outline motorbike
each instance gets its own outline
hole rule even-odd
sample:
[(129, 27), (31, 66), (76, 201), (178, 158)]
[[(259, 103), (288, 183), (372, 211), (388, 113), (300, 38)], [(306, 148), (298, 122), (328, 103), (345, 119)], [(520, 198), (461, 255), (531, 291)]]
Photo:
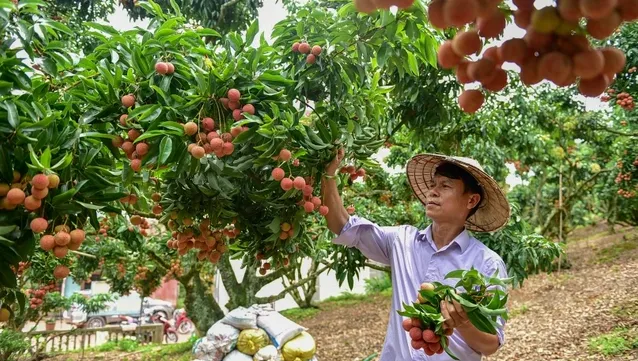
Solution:
[(123, 315), (119, 315), (119, 319), (121, 320), (121, 324), (124, 325), (138, 325), (138, 320), (130, 316)]
[(160, 314), (156, 314), (151, 317), (151, 322), (161, 322), (163, 325), (163, 331), (165, 339), (169, 343), (176, 343), (178, 340), (178, 336), (176, 331), (169, 321)]
[(183, 334), (187, 334), (191, 333), (194, 329), (194, 324), (186, 314), (185, 310), (181, 309), (175, 310), (175, 327), (178, 333)]

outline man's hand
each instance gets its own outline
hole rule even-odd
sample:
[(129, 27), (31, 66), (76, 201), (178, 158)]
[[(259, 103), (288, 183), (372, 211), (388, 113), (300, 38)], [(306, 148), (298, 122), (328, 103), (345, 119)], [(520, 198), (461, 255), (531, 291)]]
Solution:
[(326, 167), (326, 172), (328, 176), (333, 176), (336, 174), (337, 170), (341, 164), (345, 154), (345, 152), (343, 148), (339, 148), (335, 157)]
[(441, 313), (445, 320), (445, 328), (452, 329), (462, 327), (468, 325), (469, 321), (467, 314), (461, 305), (453, 299), (451, 303), (445, 300), (441, 301)]

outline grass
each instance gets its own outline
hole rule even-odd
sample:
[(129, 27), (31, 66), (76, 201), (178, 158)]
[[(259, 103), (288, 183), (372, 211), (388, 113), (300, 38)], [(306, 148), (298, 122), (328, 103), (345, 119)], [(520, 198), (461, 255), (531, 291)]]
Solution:
[(611, 246), (603, 249), (598, 252), (596, 263), (608, 263), (613, 261), (620, 257), (624, 253), (634, 250), (638, 247), (638, 242), (623, 239), (622, 241)]
[(515, 317), (519, 315), (523, 315), (529, 311), (529, 309), (527, 305), (523, 304), (517, 308), (513, 309), (510, 313), (510, 317)]
[[(105, 359), (111, 356), (107, 353), (114, 352), (121, 352), (130, 353), (134, 352), (136, 355), (135, 360), (144, 361), (191, 361), (192, 357), (192, 348), (198, 337), (192, 336), (188, 341), (180, 343), (174, 344), (159, 345), (155, 344), (141, 345), (135, 340), (131, 339), (125, 339), (118, 341), (109, 341), (97, 347), (85, 349), (85, 352), (93, 352), (93, 359), (98, 360)], [(123, 356), (118, 356), (118, 360), (123, 361), (128, 361), (130, 358)], [(81, 352), (81, 350), (69, 351), (73, 353)], [(102, 357), (101, 353), (107, 354)]]
[(365, 280), (365, 289), (367, 294), (378, 294), (392, 288), (392, 281), (388, 273), (383, 273), (382, 276), (368, 279)]
[(372, 300), (374, 295), (380, 295), (384, 297), (391, 297), (392, 293), (392, 286), (391, 279), (387, 273), (382, 276), (366, 280), (366, 294), (357, 294), (349, 292), (345, 292), (340, 295), (328, 298), (318, 304), (318, 307), (308, 308), (295, 308), (282, 311), (282, 315), (296, 322), (304, 320), (315, 316), (323, 310), (331, 309), (336, 307), (349, 306), (364, 302), (368, 302)]
[(634, 300), (631, 302), (623, 305), (612, 309), (613, 314), (622, 318), (629, 321), (633, 320), (638, 319), (638, 300)]
[(190, 361), (192, 358), (192, 348), (197, 337), (192, 337), (186, 342), (166, 345), (158, 349), (154, 349), (143, 353), (141, 360), (144, 361)]
[(340, 295), (331, 297), (326, 299), (322, 302), (321, 301), (321, 306), (344, 306), (356, 304), (362, 302), (368, 301), (371, 299), (370, 295), (364, 294), (358, 294), (347, 292), (345, 292)]
[(319, 313), (320, 309), (312, 307), (314, 308), (294, 308), (282, 311), (281, 314), (287, 318), (291, 320), (296, 322), (304, 320), (312, 317)]
[(634, 329), (618, 328), (611, 332), (600, 335), (589, 339), (589, 348), (591, 352), (601, 354), (607, 356), (612, 356), (622, 354), (633, 349), (638, 348), (638, 331)]

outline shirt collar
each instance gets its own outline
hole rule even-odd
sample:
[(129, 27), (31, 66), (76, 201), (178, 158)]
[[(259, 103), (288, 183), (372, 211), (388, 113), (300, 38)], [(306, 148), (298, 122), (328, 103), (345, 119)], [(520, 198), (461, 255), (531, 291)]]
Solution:
[(462, 253), (466, 251), (470, 243), (470, 236), (467, 229), (463, 229), (463, 231), (456, 237), (445, 247), (439, 250), (437, 249), (432, 236), (432, 227), (430, 224), (426, 229), (419, 232), (417, 238), (420, 241), (427, 241), (433, 248), (436, 252), (445, 250), (453, 244), (457, 244), (460, 248)]

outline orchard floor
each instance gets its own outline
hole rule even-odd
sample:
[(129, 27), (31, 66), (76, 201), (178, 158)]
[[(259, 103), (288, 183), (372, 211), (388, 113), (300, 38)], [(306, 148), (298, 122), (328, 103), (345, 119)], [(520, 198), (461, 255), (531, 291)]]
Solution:
[[(615, 234), (610, 234), (605, 225), (576, 231), (571, 236), (567, 251), (572, 267), (559, 273), (535, 275), (526, 281), (523, 288), (512, 291), (509, 306), (512, 317), (506, 328), (507, 344), (496, 354), (486, 359), (490, 361), (522, 361), (551, 360), (560, 361), (603, 360), (638, 360), (638, 228), (617, 228)], [(336, 302), (322, 303), (318, 312), (310, 312), (307, 317), (296, 321), (307, 327), (317, 342), (317, 358), (322, 361), (361, 361), (381, 351), (390, 310), (390, 298), (386, 295), (346, 298)], [(189, 352), (151, 356), (141, 352), (87, 353), (83, 360), (159, 360), (184, 361), (192, 359)], [(82, 359), (77, 355), (64, 357), (55, 357), (54, 361), (68, 361)], [(379, 360), (378, 356), (368, 360)]]
[[(509, 306), (513, 316), (506, 328), (506, 345), (496, 354), (486, 359), (499, 361), (554, 360), (574, 361), (585, 360), (638, 360), (638, 228), (617, 229), (617, 234), (609, 234), (605, 225), (596, 227), (577, 231), (572, 235), (567, 251), (572, 267), (559, 273), (535, 275), (525, 282), (524, 287), (512, 292)], [(333, 361), (360, 361), (376, 352), (381, 352), (390, 308), (390, 298), (377, 296), (363, 302), (319, 312), (315, 316), (298, 322), (309, 328), (317, 343), (318, 359)], [(603, 352), (612, 353), (606, 357)]]

